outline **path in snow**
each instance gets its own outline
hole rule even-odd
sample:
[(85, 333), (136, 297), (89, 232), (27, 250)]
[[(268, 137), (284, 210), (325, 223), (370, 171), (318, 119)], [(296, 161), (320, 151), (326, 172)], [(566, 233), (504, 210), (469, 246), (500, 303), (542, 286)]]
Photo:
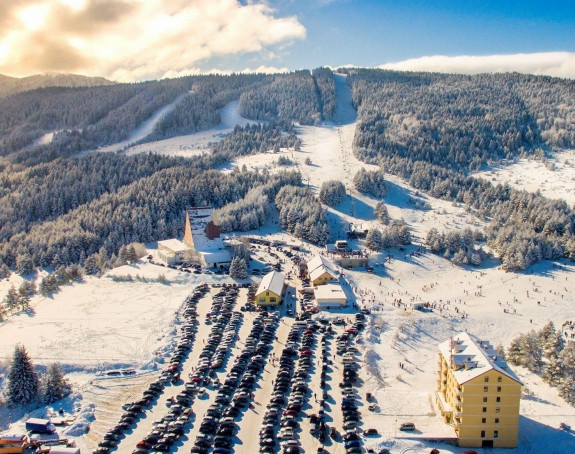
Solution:
[(184, 98), (190, 95), (190, 92), (182, 94), (171, 103), (161, 108), (148, 119), (143, 122), (140, 126), (131, 133), (127, 139), (121, 142), (104, 147), (99, 148), (98, 151), (107, 152), (116, 152), (142, 140), (151, 134), (158, 123)]
[(202, 154), (209, 151), (209, 143), (220, 141), (238, 125), (242, 127), (257, 122), (246, 119), (239, 114), (239, 100), (228, 103), (220, 112), (221, 124), (207, 130), (187, 135), (174, 137), (169, 139), (151, 142), (131, 147), (125, 152), (130, 155), (141, 153), (155, 153), (165, 155), (189, 157)]

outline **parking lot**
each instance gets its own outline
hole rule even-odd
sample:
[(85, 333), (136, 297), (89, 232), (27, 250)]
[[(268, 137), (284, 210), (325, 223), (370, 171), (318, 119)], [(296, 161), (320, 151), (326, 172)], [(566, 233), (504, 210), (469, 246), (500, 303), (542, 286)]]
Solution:
[(261, 260), (270, 260), (274, 269), (281, 269), (288, 274), (288, 290), (284, 303), (277, 308), (260, 309), (253, 306), (254, 286), (217, 284), (198, 286), (186, 300), (181, 308), (179, 337), (171, 357), (156, 380), (149, 385), (140, 398), (124, 404), (124, 412), (101, 438), (94, 454), (106, 454), (110, 452), (144, 454), (155, 452), (206, 453), (224, 454), (231, 453), (363, 453), (362, 413), (368, 411), (364, 400), (357, 390), (359, 365), (354, 340), (363, 327), (364, 314), (355, 314), (348, 323), (322, 319), (305, 310), (306, 302), (297, 298), (295, 288), (302, 283), (296, 280), (292, 258), (278, 250), (268, 257), (270, 250), (264, 246), (257, 250)]

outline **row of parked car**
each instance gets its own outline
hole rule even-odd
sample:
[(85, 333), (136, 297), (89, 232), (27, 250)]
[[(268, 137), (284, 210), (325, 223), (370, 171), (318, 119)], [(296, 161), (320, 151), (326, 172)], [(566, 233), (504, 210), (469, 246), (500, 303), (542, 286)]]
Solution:
[[(260, 433), (260, 453), (267, 454), (279, 452), (276, 448), (279, 439), (281, 451), (286, 454), (298, 454), (304, 452), (299, 442), (297, 434), (299, 426), (299, 415), (307, 400), (310, 392), (307, 383), (310, 370), (313, 366), (312, 350), (318, 325), (313, 322), (299, 321), (293, 324), (282, 353), (272, 395), (267, 407)], [(279, 425), (279, 431), (276, 436), (277, 425)]]
[(352, 326), (344, 331), (337, 339), (337, 354), (342, 356), (343, 370), (343, 381), (339, 384), (342, 394), (341, 410), (343, 418), (343, 428), (344, 432), (342, 436), (347, 454), (362, 453), (361, 443), (361, 439), (357, 431), (361, 419), (361, 415), (358, 406), (359, 395), (355, 391), (354, 386), (358, 378), (358, 373), (359, 365), (356, 360), (355, 356), (356, 350), (352, 344), (356, 336), (364, 327), (365, 315), (361, 314), (356, 314), (356, 319)]
[[(242, 314), (233, 312), (238, 294), (238, 289), (230, 286), (225, 286), (213, 297), (211, 309), (208, 314), (212, 322), (211, 332), (200, 354), (198, 363), (184, 385), (184, 389), (172, 399), (168, 400), (169, 412), (162, 418), (154, 423), (154, 428), (138, 445), (140, 451), (145, 450), (146, 454), (150, 450), (157, 452), (166, 452), (170, 450), (172, 445), (183, 435), (193, 413), (192, 407), (194, 399), (205, 394), (205, 388), (211, 384), (216, 369), (221, 366), (235, 339), (239, 325), (242, 319)], [(144, 452), (134, 453), (135, 454), (145, 454)]]
[[(140, 400), (128, 403), (123, 406), (124, 411), (118, 424), (105, 434), (93, 454), (107, 454), (116, 447), (125, 434), (141, 416), (146, 409), (150, 408), (164, 389), (166, 382), (179, 375), (182, 363), (192, 346), (197, 330), (197, 305), (200, 299), (207, 293), (208, 289), (207, 285), (201, 285), (184, 301), (184, 313), (185, 323), (182, 329), (182, 334), (167, 366), (158, 380), (150, 384)], [(164, 427), (162, 432), (157, 433), (156, 443), (163, 437), (170, 437), (178, 431), (178, 420)], [(139, 454), (147, 453), (149, 448), (154, 448), (151, 440), (139, 443), (134, 453)], [(182, 416), (189, 419), (190, 411)]]
[(235, 420), (245, 408), (253, 397), (253, 389), (264, 367), (266, 358), (272, 347), (279, 320), (277, 314), (269, 314), (263, 311), (255, 318), (251, 331), (246, 340), (243, 349), (237, 357), (224, 382), (219, 388), (214, 402), (208, 409), (199, 427), (199, 432), (190, 453), (208, 453), (213, 447), (213, 454), (228, 454), (232, 453), (233, 440), (237, 427)]

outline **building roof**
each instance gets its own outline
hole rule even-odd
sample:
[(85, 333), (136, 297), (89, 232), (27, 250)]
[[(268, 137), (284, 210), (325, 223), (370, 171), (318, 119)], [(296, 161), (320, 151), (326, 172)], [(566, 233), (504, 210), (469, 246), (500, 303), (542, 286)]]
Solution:
[(487, 341), (472, 338), (467, 332), (461, 332), (450, 339), (440, 344), (438, 348), (448, 364), (456, 366), (463, 366), (458, 369), (453, 368), (453, 373), (455, 378), (459, 384), (463, 384), (478, 377), (491, 370), (494, 370), (521, 384), (521, 382), (517, 376), (508, 366), (506, 362)]
[(158, 241), (158, 246), (162, 246), (170, 250), (175, 253), (184, 252), (191, 248), (178, 239), (174, 238), (172, 239), (165, 240), (161, 241)]
[(270, 291), (275, 294), (279, 296), (282, 294), (285, 281), (285, 276), (281, 273), (277, 271), (272, 271), (264, 276), (257, 290), (256, 295), (258, 295), (266, 291)]
[(231, 262), (231, 254), (228, 250), (222, 249), (223, 250), (205, 251), (200, 251), (206, 262), (207, 263), (222, 263)]
[(347, 302), (347, 297), (342, 287), (339, 283), (328, 283), (325, 285), (319, 286), (314, 288), (314, 293), (316, 300), (338, 300), (345, 299)]
[(333, 278), (337, 278), (338, 274), (335, 270), (335, 265), (330, 261), (324, 257), (319, 255), (310, 260), (307, 264), (308, 269), (308, 273), (312, 281), (316, 279), (326, 272), (332, 276)]
[(213, 209), (210, 207), (196, 207), (187, 209), (187, 215), (189, 219), (193, 242), (195, 250), (199, 252), (209, 252), (224, 248), (223, 240), (219, 235), (219, 228), (217, 232), (211, 232), (218, 235), (214, 237), (210, 238), (208, 233), (215, 229), (215, 225), (212, 220), (212, 215)]

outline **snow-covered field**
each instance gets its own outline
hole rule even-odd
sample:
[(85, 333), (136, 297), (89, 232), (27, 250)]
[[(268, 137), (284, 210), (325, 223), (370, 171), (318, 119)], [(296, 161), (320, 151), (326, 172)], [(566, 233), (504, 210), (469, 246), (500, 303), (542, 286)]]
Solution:
[[(441, 420), (432, 395), (436, 385), (437, 345), (457, 332), (465, 331), (506, 347), (517, 334), (539, 329), (550, 319), (559, 328), (565, 320), (575, 320), (575, 265), (542, 262), (521, 273), (506, 273), (492, 260), (477, 268), (455, 266), (443, 258), (418, 251), (418, 244), (374, 257), (375, 273), (342, 270), (358, 303), (373, 310), (366, 329), (358, 338), (359, 356), (362, 362), (360, 396), (373, 393), (379, 408), (374, 413), (361, 406), (363, 428), (376, 427), (381, 436), (362, 439), (367, 448), (389, 447), (393, 453), (427, 453), (435, 445), (444, 453), (460, 454), (466, 449), (429, 442), (423, 438), (452, 437), (454, 431)], [(84, 453), (93, 447), (119, 417), (121, 404), (137, 398), (157, 373), (158, 354), (168, 352), (178, 328), (176, 312), (196, 284), (227, 279), (210, 275), (193, 275), (141, 262), (115, 269), (103, 278), (86, 278), (84, 282), (65, 287), (52, 298), (34, 297), (30, 313), (14, 316), (0, 326), (0, 355), (9, 356), (18, 342), (26, 345), (36, 364), (47, 364), (56, 360), (65, 365), (78, 392), (63, 406), (82, 410), (77, 423), (67, 430), (79, 435), (92, 420), (91, 431), (79, 440)], [(328, 209), (332, 231), (342, 233), (347, 223), (374, 222), (373, 209), (378, 200), (354, 191), (350, 179), (363, 164), (350, 152), (356, 120), (343, 76), (337, 76), (338, 107), (335, 122), (297, 128), (303, 143), (302, 152), (288, 152), (312, 189), (317, 192), (323, 181), (334, 179), (345, 182), (349, 196), (338, 206)], [(527, 453), (575, 453), (575, 436), (558, 428), (561, 421), (575, 427), (575, 410), (536, 375), (522, 368), (514, 368), (526, 386), (521, 408), (519, 449), (515, 450), (477, 449), (478, 454)], [(482, 228), (482, 224), (457, 205), (418, 194), (400, 179), (388, 175), (388, 190), (385, 199), (391, 218), (403, 218), (410, 226), (418, 243), (432, 226), (441, 229), (471, 227)], [(209, 143), (245, 120), (237, 115), (237, 103), (228, 105), (222, 112), (223, 124), (219, 129), (132, 148), (129, 152), (153, 152), (188, 155), (204, 152)], [(253, 454), (257, 449), (257, 435), (277, 367), (268, 363), (255, 393), (254, 408), (241, 417), (235, 453)], [(165, 400), (180, 389), (170, 386), (162, 398), (126, 437), (117, 452), (130, 453), (155, 420), (166, 414)], [(341, 430), (339, 381), (342, 371), (340, 360), (336, 358), (330, 380), (328, 422)], [(322, 251), (279, 231), (276, 217), (256, 233), (302, 246), (302, 255), (305, 260)], [(198, 423), (216, 394), (210, 390), (209, 398), (194, 403), (196, 418), (182, 442), (172, 452), (188, 452), (196, 436)], [(269, 153), (237, 159), (231, 166), (266, 167), (276, 170), (278, 154)], [(0, 431), (21, 431), (23, 416), (0, 413)], [(201, 323), (197, 343), (184, 367), (186, 373), (193, 367), (210, 326)], [(304, 418), (300, 438), (307, 453), (316, 452), (318, 441), (309, 434), (309, 422)], [(168, 282), (113, 282), (112, 276), (129, 274), (153, 279), (164, 273)], [(103, 376), (102, 370), (129, 366), (137, 370), (136, 376), (118, 378)], [(286, 317), (280, 326), (274, 352), (278, 353), (294, 320)], [(237, 355), (250, 328), (253, 314), (247, 313), (233, 355)], [(396, 430), (400, 422), (414, 421), (419, 432), (408, 436)], [(257, 267), (278, 261), (263, 250), (257, 252)], [(414, 302), (429, 302), (434, 308), (431, 313), (411, 310)], [(345, 453), (342, 443), (329, 444), (329, 454)], [(326, 313), (325, 317), (350, 316), (352, 309)], [(543, 171), (536, 168), (520, 177), (527, 182)], [(310, 377), (310, 388), (319, 393), (318, 373)], [(304, 412), (317, 413), (318, 403), (311, 399)], [(571, 171), (566, 157), (560, 171), (551, 172), (548, 180), (557, 173)], [(201, 321), (209, 307), (209, 297), (199, 308)], [(430, 204), (426, 209), (415, 207), (413, 199)], [(493, 169), (483, 177), (492, 178), (501, 176)], [(5, 293), (8, 283), (2, 282), (0, 292)], [(538, 163), (527, 162), (516, 171)], [(308, 156), (313, 164), (304, 164)], [(10, 279), (17, 285), (18, 276)]]
[(163, 107), (156, 112), (148, 119), (141, 124), (138, 128), (131, 132), (128, 138), (121, 142), (104, 147), (100, 147), (97, 151), (106, 152), (115, 152), (120, 151), (133, 144), (136, 143), (145, 138), (152, 133), (155, 127), (175, 106), (177, 104), (184, 98), (190, 95), (190, 93), (185, 93), (176, 98), (173, 102)]
[(474, 175), (495, 183), (508, 184), (513, 187), (533, 192), (540, 191), (542, 195), (555, 199), (563, 199), (570, 205), (575, 204), (575, 150), (565, 150), (553, 153), (552, 157), (546, 159), (546, 163), (539, 160), (522, 159), (509, 165), (498, 165)]
[(229, 103), (220, 111), (221, 121), (219, 125), (204, 131), (178, 137), (136, 145), (129, 148), (125, 151), (128, 155), (142, 153), (153, 153), (165, 155), (190, 157), (208, 152), (210, 143), (219, 141), (226, 135), (232, 132), (236, 125), (243, 126), (254, 122), (246, 119), (238, 113), (239, 101), (236, 100)]
[[(36, 364), (59, 362), (70, 367), (101, 369), (107, 365), (121, 363), (137, 366), (150, 360), (151, 355), (161, 342), (174, 318), (174, 313), (197, 280), (179, 272), (143, 263), (139, 265), (128, 265), (117, 268), (102, 278), (86, 277), (85, 282), (62, 287), (60, 291), (51, 297), (34, 296), (29, 311), (12, 317), (0, 326), (0, 357), (5, 358), (12, 355), (15, 345), (24, 344)], [(113, 282), (112, 274), (140, 276), (155, 279), (161, 274), (166, 275), (167, 283), (149, 282)]]

